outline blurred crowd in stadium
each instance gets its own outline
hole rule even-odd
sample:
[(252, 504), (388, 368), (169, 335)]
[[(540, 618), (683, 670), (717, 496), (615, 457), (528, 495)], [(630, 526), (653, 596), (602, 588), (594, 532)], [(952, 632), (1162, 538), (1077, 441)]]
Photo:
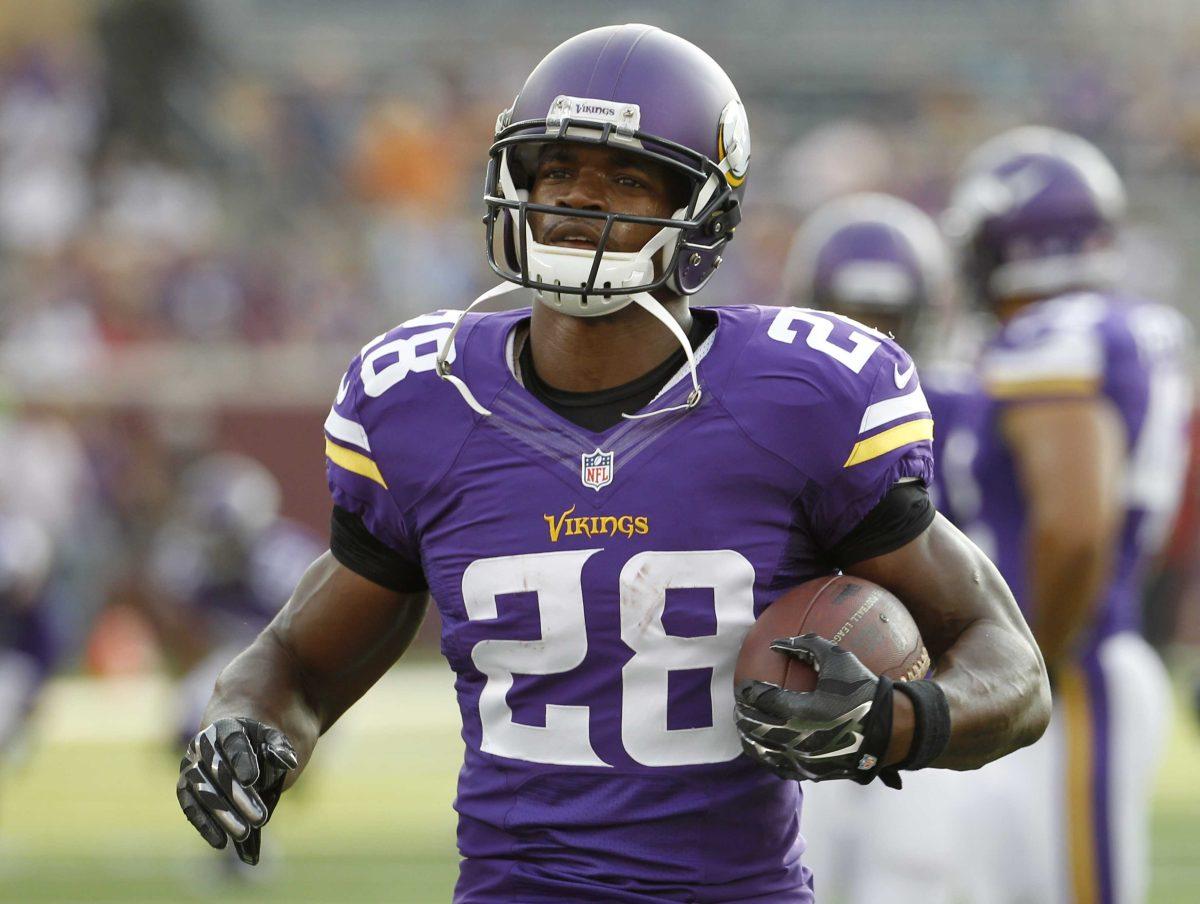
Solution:
[[(327, 504), (322, 489), (319, 423), (349, 349), (407, 316), (441, 307), (461, 307), (492, 282), (482, 252), (480, 187), (495, 115), (511, 98), (497, 96), (498, 70), (521, 66), (527, 54), (473, 55), (472, 44), (409, 44), (387, 64), (350, 52), (355, 36), (331, 32), (327, 16), (295, 53), (257, 67), (213, 5), (129, 0), (107, 4), (48, 2), (30, 24), (8, 8), (0, 12), (0, 451), (0, 581), (11, 606), (4, 629), (38, 650), (37, 669), (77, 660), (101, 610), (111, 637), (133, 637), (155, 618), (111, 606), (156, 596), (165, 577), (185, 582), (188, 562), (164, 562), (163, 539), (187, 534), (190, 463), (229, 449), (262, 460), (283, 482), (279, 511), (298, 518), (309, 533), (288, 551), (322, 543)], [(1157, 296), (1176, 300), (1193, 264), (1181, 253), (1191, 239), (1174, 216), (1200, 191), (1200, 24), (1170, 35), (1170, 54), (1097, 54), (1086, 27), (1077, 46), (1035, 45), (1029, 56), (981, 57), (977, 71), (910, 73), (894, 81), (783, 84), (755, 70), (755, 59), (723, 50), (721, 34), (703, 41), (743, 85), (755, 128), (756, 183), (748, 202), (754, 209), (704, 303), (776, 300), (790, 237), (807, 212), (831, 196), (854, 190), (890, 190), (936, 212), (967, 147), (1004, 127), (1029, 119), (1060, 125), (1100, 144), (1133, 185), (1132, 276)], [(183, 398), (150, 363), (228, 362), (231, 369), (271, 349), (291, 362), (280, 383), (306, 386), (276, 411), (270, 394), (204, 394), (223, 366), (200, 367)], [(91, 665), (103, 671), (145, 664), (118, 640), (113, 652), (93, 637)], [(524, 44), (543, 49), (551, 38), (525, 31)], [(320, 18), (313, 5), (301, 3), (297, 17)], [(766, 65), (781, 51), (764, 45)]]

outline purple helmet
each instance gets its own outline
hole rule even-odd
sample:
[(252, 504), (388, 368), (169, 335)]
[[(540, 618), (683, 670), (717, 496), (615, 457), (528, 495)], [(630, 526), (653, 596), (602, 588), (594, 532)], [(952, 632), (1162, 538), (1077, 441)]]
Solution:
[(944, 218), (945, 233), (957, 246), (965, 279), (982, 301), (993, 301), (1023, 296), (1040, 297), (1078, 288), (1099, 287), (1110, 283), (1120, 276), (1120, 259), (1112, 246), (1116, 228), (1125, 211), (1125, 196), (1121, 181), (1111, 164), (1097, 148), (1080, 137), (1051, 128), (1028, 126), (1010, 130), (986, 142), (969, 157)]
[[(738, 224), (750, 157), (750, 141), (745, 113), (735, 87), (718, 63), (693, 44), (652, 26), (629, 24), (599, 28), (574, 36), (550, 52), (532, 72), (509, 109), (498, 117), (485, 185), (488, 260), (493, 270), (506, 280), (534, 289), (546, 304), (576, 316), (602, 315), (622, 308), (637, 294), (663, 288), (685, 295), (699, 291), (720, 263), (720, 252)], [(538, 153), (546, 143), (564, 141), (606, 145), (646, 157), (683, 176), (690, 187), (689, 201), (668, 219), (579, 209), (577, 216), (605, 220), (598, 249), (576, 249), (536, 244), (528, 224), (529, 212), (562, 213), (564, 208), (529, 203), (529, 191)], [(638, 253), (605, 252), (608, 235), (616, 220), (661, 227)]]
[(945, 244), (933, 220), (915, 206), (899, 198), (882, 194), (860, 193), (828, 201), (809, 217), (793, 241), (784, 274), (784, 295), (786, 302), (856, 314), (871, 312), (890, 315), (900, 321), (911, 321), (924, 309), (945, 305), (950, 295), (949, 262)]

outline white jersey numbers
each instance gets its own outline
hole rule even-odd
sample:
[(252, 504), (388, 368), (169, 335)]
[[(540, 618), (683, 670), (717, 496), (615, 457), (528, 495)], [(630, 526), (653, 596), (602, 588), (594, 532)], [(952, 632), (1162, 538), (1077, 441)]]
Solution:
[[(753, 596), (754, 570), (748, 560), (732, 549), (703, 552), (643, 552), (629, 559), (620, 575), (621, 639), (636, 653), (622, 669), (622, 741), (631, 758), (647, 766), (668, 766), (727, 761), (737, 756), (741, 748), (734, 726), (732, 687), (734, 662), (742, 640), (754, 621)], [(711, 668), (709, 691), (712, 720), (708, 727), (668, 728), (668, 689), (671, 671)], [(675, 636), (668, 633), (663, 623), (668, 589), (711, 588), (715, 618), (715, 633), (701, 636)]]
[(528, 761), (569, 765), (605, 765), (592, 749), (589, 738), (589, 709), (585, 706), (545, 705), (545, 728), (515, 723), (507, 699), (515, 674), (546, 675), (570, 671), (582, 663), (588, 648), (581, 577), (584, 564), (598, 549), (499, 557), (474, 561), (463, 574), (463, 600), (470, 621), (497, 619), (497, 595), (529, 591), (535, 594), (542, 635), (538, 640), (481, 640), (473, 646), (472, 662), (487, 678), (478, 703), (483, 728), (482, 751)]
[[(827, 355), (855, 373), (860, 373), (870, 358), (881, 345), (881, 340), (872, 336), (874, 331), (847, 318), (788, 306), (780, 310), (768, 329), (768, 337), (786, 344), (793, 344), (798, 334), (793, 325), (798, 322), (808, 325), (807, 345), (814, 350)], [(831, 341), (837, 327), (837, 342)]]
[[(754, 621), (754, 569), (746, 558), (731, 549), (693, 552), (642, 552), (626, 561), (619, 578), (620, 637), (633, 654), (621, 671), (621, 739), (627, 753), (636, 762), (649, 766), (675, 766), (729, 761), (741, 752), (733, 721), (732, 671), (741, 642)], [(499, 756), (546, 764), (606, 766), (591, 744), (591, 707), (546, 704), (544, 727), (516, 723), (507, 697), (517, 675), (548, 675), (566, 673), (582, 665), (590, 647), (584, 615), (583, 568), (598, 549), (530, 554), (478, 560), (463, 575), (463, 599), (471, 622), (497, 619), (497, 595), (531, 592), (535, 598), (518, 604), (536, 605), (542, 634), (538, 640), (481, 640), (472, 647), (471, 659), (487, 680), (479, 701), (483, 751)], [(711, 718), (703, 727), (670, 727), (668, 717), (670, 673), (708, 669)], [(711, 634), (681, 636), (669, 633), (663, 621), (668, 604), (668, 590), (685, 589), (711, 593), (715, 628)]]
[[(361, 357), (361, 376), (364, 392), (371, 397), (378, 397), (413, 373), (431, 372), (435, 369), (438, 350), (449, 335), (453, 324), (459, 316), (459, 311), (442, 311), (410, 319), (399, 326), (398, 330), (407, 331), (405, 335), (382, 342), (386, 335), (379, 337), (364, 347)], [(453, 348), (448, 360), (453, 361)]]

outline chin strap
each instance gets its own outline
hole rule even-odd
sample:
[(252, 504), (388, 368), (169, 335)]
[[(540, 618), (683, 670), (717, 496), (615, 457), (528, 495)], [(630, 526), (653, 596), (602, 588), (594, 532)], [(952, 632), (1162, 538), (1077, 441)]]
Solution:
[[(635, 293), (630, 300), (647, 311), (667, 328), (679, 342), (684, 351), (693, 388), (684, 403), (635, 414), (621, 414), (624, 419), (642, 419), (681, 410), (688, 410), (700, 403), (702, 393), (697, 374), (695, 356), (689, 339), (676, 320), (657, 299), (648, 293)], [(505, 282), (494, 287), (478, 297), (460, 313), (438, 351), (435, 367), (438, 377), (454, 386), (469, 406), (482, 416), (489, 417), (493, 414), (479, 402), (465, 382), (451, 372), (451, 362), (454, 352), (454, 340), (467, 315), (481, 305), (492, 299), (523, 287), (516, 283)]]
[(647, 418), (676, 411), (688, 410), (699, 404), (703, 393), (699, 384), (694, 354), (689, 338), (683, 331), (678, 322), (657, 299), (648, 293), (637, 293), (632, 296), (632, 301), (660, 321), (677, 339), (684, 351), (693, 388), (683, 404), (654, 409), (636, 414), (623, 413), (621, 417), (631, 420)]
[(516, 283), (504, 282), (483, 293), (467, 306), (458, 316), (441, 346), (436, 357), (436, 372), (439, 377), (455, 387), (468, 405), (482, 416), (488, 417), (493, 414), (479, 402), (462, 379), (451, 372), (451, 358), (454, 352), (454, 340), (467, 315), (483, 303), (522, 287)]

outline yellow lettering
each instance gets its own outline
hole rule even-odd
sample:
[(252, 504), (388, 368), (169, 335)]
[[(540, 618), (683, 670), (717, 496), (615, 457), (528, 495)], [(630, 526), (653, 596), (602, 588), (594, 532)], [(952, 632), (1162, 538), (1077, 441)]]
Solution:
[(552, 543), (558, 541), (566, 518), (574, 511), (575, 506), (573, 506), (557, 517), (548, 514), (543, 516), (547, 523), (549, 529), (550, 539)]
[(577, 507), (573, 505), (559, 515), (544, 514), (543, 518), (547, 525), (550, 542), (557, 543), (562, 537), (587, 536), (615, 536), (619, 533), (629, 538), (649, 533), (649, 516), (613, 515), (572, 516)]

